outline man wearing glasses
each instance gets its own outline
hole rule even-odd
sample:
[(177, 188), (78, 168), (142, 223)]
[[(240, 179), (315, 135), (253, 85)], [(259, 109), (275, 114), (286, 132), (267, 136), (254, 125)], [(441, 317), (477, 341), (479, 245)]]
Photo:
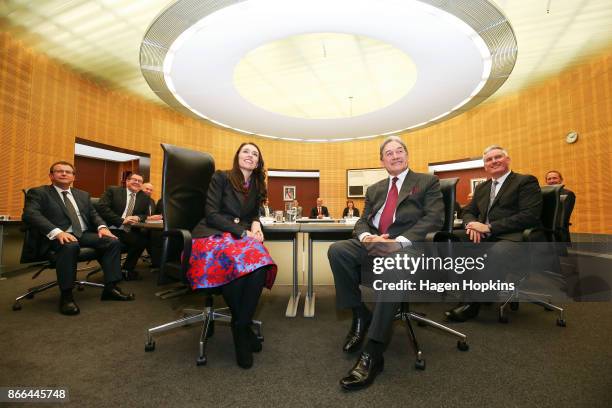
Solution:
[(134, 269), (147, 244), (147, 236), (141, 229), (131, 227), (134, 223), (145, 222), (148, 214), (149, 198), (142, 190), (143, 177), (133, 172), (126, 181), (126, 187), (116, 186), (109, 187), (104, 193), (96, 206), (100, 215), (120, 241), (128, 247), (127, 256), (122, 268), (122, 272), (125, 280), (136, 280), (140, 278)]
[(22, 255), (22, 262), (38, 261), (43, 257), (48, 257), (52, 252), (55, 259), (57, 278), (61, 294), (59, 309), (62, 314), (75, 315), (81, 312), (73, 297), (72, 290), (76, 276), (77, 263), (80, 248), (87, 247), (95, 248), (98, 253), (98, 260), (103, 270), (105, 287), (100, 300), (130, 301), (134, 299), (134, 295), (123, 293), (116, 283), (121, 280), (120, 261), (120, 243), (106, 226), (92, 205), (88, 193), (71, 187), (75, 177), (75, 169), (71, 163), (60, 161), (51, 165), (49, 175), (51, 184), (30, 189), (27, 193), (22, 218), (30, 230)]

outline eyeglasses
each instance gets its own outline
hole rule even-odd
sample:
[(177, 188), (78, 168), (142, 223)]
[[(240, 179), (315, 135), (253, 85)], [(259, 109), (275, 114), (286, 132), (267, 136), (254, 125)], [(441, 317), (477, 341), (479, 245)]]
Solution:
[(53, 170), (53, 173), (57, 173), (62, 174), (62, 173), (69, 174), (74, 174), (74, 171), (72, 170)]
[(129, 181), (139, 183), (137, 184), (142, 184), (143, 182), (143, 180), (135, 179), (131, 178), (130, 180), (129, 178)]

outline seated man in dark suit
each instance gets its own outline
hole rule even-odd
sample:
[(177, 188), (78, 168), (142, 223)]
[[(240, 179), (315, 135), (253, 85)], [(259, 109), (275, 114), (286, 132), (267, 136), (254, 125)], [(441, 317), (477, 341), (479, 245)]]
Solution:
[(150, 182), (142, 183), (142, 192), (146, 194), (149, 198), (149, 203), (147, 212), (147, 216), (146, 221), (158, 221), (163, 219), (161, 209), (161, 200), (156, 204), (155, 200), (151, 197), (154, 190), (154, 186)]
[(52, 184), (31, 189), (27, 192), (22, 220), (32, 231), (30, 238), (33, 242), (26, 243), (22, 258), (25, 262), (55, 253), (57, 279), (61, 293), (59, 310), (64, 315), (75, 315), (81, 312), (72, 295), (72, 290), (76, 275), (78, 255), (81, 247), (95, 248), (99, 255), (98, 260), (103, 270), (105, 287), (100, 300), (133, 300), (135, 295), (123, 293), (115, 283), (121, 280), (120, 263), (120, 243), (105, 225), (92, 205), (88, 193), (71, 187), (75, 177), (75, 169), (71, 163), (60, 161), (51, 165), (49, 176)]
[[(570, 243), (571, 241), (569, 230), (571, 214), (572, 214), (576, 199), (575, 193), (570, 190), (563, 187), (559, 193), (566, 196), (563, 205), (560, 236), (557, 238), (562, 242)], [(552, 170), (547, 173), (545, 177), (547, 185), (556, 185), (563, 184), (563, 177), (559, 171), (556, 170)]]
[(314, 219), (321, 219), (324, 217), (329, 217), (329, 213), (327, 207), (323, 206), (323, 201), (320, 197), (316, 199), (317, 203), (317, 206), (312, 208), (311, 211), (309, 218)]
[(262, 204), (259, 209), (259, 216), (262, 217), (272, 217), (274, 216), (273, 211), (269, 206), (269, 202), (268, 198), (265, 198), (262, 203)]
[(369, 257), (389, 255), (400, 251), (412, 257), (421, 255), (412, 243), (424, 241), (426, 234), (440, 230), (443, 224), (444, 206), (439, 182), (436, 176), (411, 171), (408, 167), (408, 151), (403, 141), (398, 136), (391, 136), (382, 143), (380, 150), (381, 165), (386, 168), (389, 177), (368, 187), (366, 194), (365, 207), (361, 217), (356, 223), (353, 232), (355, 238), (334, 243), (328, 249), (328, 257), (335, 281), (337, 308), (351, 308), (354, 317), (342, 351), (349, 353), (359, 351), (369, 326), (368, 340), (357, 362), (346, 377), (339, 381), (343, 389), (350, 390), (361, 389), (371, 384), (384, 365), (383, 352), (395, 315), (399, 308), (399, 302), (394, 299), (377, 298), (373, 312), (370, 312), (362, 300), (360, 288), (362, 263)]
[(99, 213), (113, 232), (128, 248), (127, 257), (122, 268), (122, 272), (125, 280), (133, 280), (138, 279), (138, 274), (134, 269), (139, 258), (147, 245), (147, 232), (136, 228), (130, 228), (134, 223), (145, 222), (149, 210), (150, 198), (140, 189), (144, 179), (140, 175), (133, 173), (126, 181), (126, 187), (113, 186), (107, 189), (102, 196), (96, 206)]
[[(504, 255), (506, 260), (516, 246), (507, 243), (522, 241), (522, 234), (525, 229), (537, 227), (541, 225), (542, 196), (538, 181), (534, 176), (515, 173), (510, 170), (510, 158), (507, 152), (501, 146), (493, 145), (485, 149), (483, 154), (484, 170), (492, 177), (485, 182), (478, 185), (470, 202), (463, 210), (462, 218), (465, 229), (465, 237), (474, 243), (487, 242), (495, 243), (488, 251), (490, 260), (499, 259), (499, 255)], [(477, 316), (481, 303), (471, 302), (466, 303), (446, 312), (446, 317), (450, 320), (461, 322)]]

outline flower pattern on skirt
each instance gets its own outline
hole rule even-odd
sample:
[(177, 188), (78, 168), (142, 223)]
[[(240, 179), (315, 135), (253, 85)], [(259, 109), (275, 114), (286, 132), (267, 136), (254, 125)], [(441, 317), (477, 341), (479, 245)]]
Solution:
[(227, 232), (222, 235), (218, 235), (202, 238), (193, 239), (189, 270), (187, 272), (187, 277), (193, 289), (209, 288), (221, 286), (257, 270), (267, 266), (266, 286), (269, 290), (275, 281), (277, 266), (272, 259), (264, 245), (255, 239), (248, 237), (237, 239)]

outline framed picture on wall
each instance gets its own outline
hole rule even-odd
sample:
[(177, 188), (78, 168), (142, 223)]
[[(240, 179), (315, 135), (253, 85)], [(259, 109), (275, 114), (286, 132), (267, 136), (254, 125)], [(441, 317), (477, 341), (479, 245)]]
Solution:
[(283, 201), (291, 201), (295, 199), (296, 195), (296, 187), (294, 186), (283, 186)]
[(474, 179), (470, 179), (471, 193), (473, 194), (477, 186), (482, 183), (487, 181), (487, 179), (485, 178), (472, 178)]

